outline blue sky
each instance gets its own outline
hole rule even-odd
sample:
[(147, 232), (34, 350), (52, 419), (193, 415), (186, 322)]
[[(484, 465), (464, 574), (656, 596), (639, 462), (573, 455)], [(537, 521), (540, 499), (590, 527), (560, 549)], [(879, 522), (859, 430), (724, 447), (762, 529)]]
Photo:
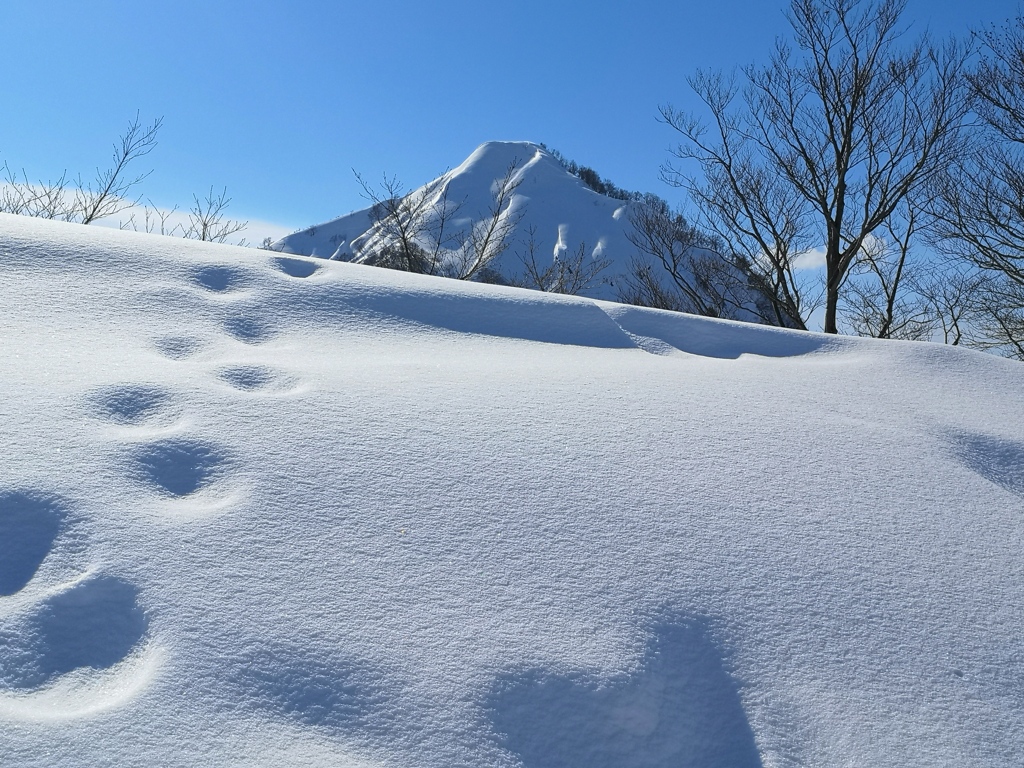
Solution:
[[(288, 230), (322, 221), (363, 205), (351, 168), (373, 179), (386, 171), (414, 187), (462, 161), (479, 143), (496, 138), (541, 141), (627, 188), (656, 192), (681, 203), (681, 195), (658, 181), (658, 169), (674, 136), (656, 120), (658, 104), (690, 105), (685, 78), (697, 67), (729, 68), (765, 58), (776, 36), (787, 31), (782, 1), (716, 0), (709, 2), (569, 2), (526, 0), (516, 3), (384, 0), (372, 4), (315, 0), (229, 2), (177, 0), (170, 2), (4, 0), (0, 14), (4, 43), (3, 118), (0, 122), (0, 159), (36, 178), (55, 177), (64, 169), (84, 173), (108, 160), (111, 144), (138, 110), (144, 120), (163, 115), (164, 124), (143, 191), (158, 205), (188, 204), (192, 193), (227, 186), (235, 216), (272, 222)], [(906, 21), (942, 36), (1013, 16), (1018, 4), (1006, 1), (909, 0)]]

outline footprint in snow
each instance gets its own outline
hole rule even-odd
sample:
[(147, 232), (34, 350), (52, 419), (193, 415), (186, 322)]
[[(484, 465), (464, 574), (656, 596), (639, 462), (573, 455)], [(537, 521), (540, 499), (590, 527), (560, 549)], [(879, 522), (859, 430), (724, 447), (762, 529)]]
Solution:
[(273, 335), (271, 329), (264, 323), (254, 318), (241, 316), (229, 318), (224, 324), (224, 330), (231, 336), (239, 341), (249, 344), (258, 344), (267, 340)]
[(195, 355), (205, 347), (206, 343), (199, 339), (193, 337), (181, 335), (170, 335), (155, 339), (154, 345), (158, 352), (165, 357), (174, 360), (184, 360)]
[(267, 366), (255, 365), (230, 366), (220, 370), (217, 376), (223, 381), (238, 390), (249, 392), (274, 393), (285, 392), (293, 386), (294, 382), (287, 376)]
[[(24, 695), (37, 693), (75, 672), (80, 683), (82, 672), (108, 670), (130, 657), (148, 633), (148, 621), (138, 603), (136, 587), (121, 579), (100, 573), (83, 578), (60, 590), (40, 590), (41, 597), (25, 605), (11, 604), (11, 610), (0, 610), (0, 715), (9, 711), (17, 715), (32, 704)], [(66, 505), (50, 495), (36, 492), (9, 491), (0, 494), (0, 609), (4, 608), (4, 600), (13, 598), (31, 584), (39, 569), (64, 534), (69, 513)], [(60, 708), (60, 701), (41, 709), (48, 717)], [(122, 681), (114, 680), (113, 690), (123, 688)], [(4, 692), (21, 697), (7, 700)]]
[(60, 502), (44, 494), (11, 491), (0, 494), (0, 597), (14, 595), (26, 586), (51, 550), (67, 516), (67, 510)]
[(87, 397), (95, 412), (100, 418), (120, 425), (131, 426), (142, 425), (168, 408), (173, 399), (169, 390), (159, 386), (146, 384), (125, 384), (105, 387), (95, 391)]
[(138, 604), (136, 587), (121, 579), (101, 574), (76, 584), (69, 589), (47, 597), (2, 632), (5, 641), (0, 644), (0, 686), (13, 691), (28, 691), (41, 688), (62, 676), (80, 669), (106, 670), (126, 659), (145, 637), (148, 627), (147, 617)]
[(237, 267), (220, 265), (210, 265), (198, 269), (194, 274), (194, 279), (196, 283), (207, 290), (217, 293), (226, 293), (244, 287), (248, 282), (246, 273)]
[(272, 260), (272, 265), (281, 272), (291, 277), (298, 278), (308, 278), (320, 270), (323, 266), (312, 259), (303, 259), (283, 257), (279, 257)]
[(200, 441), (188, 439), (168, 439), (144, 445), (136, 449), (131, 458), (134, 472), (139, 479), (162, 494), (177, 497), (188, 496), (211, 485), (223, 472), (226, 462), (226, 454), (214, 445)]

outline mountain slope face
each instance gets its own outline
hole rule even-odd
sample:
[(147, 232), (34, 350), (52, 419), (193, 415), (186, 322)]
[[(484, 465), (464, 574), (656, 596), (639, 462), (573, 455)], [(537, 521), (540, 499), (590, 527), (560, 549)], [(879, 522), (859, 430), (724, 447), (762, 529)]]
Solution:
[[(634, 262), (650, 265), (664, 282), (670, 279), (659, 261), (638, 251), (633, 212), (641, 203), (610, 198), (590, 189), (541, 146), (527, 142), (490, 142), (482, 145), (461, 165), (407, 195), (411, 206), (422, 211), (420, 246), (429, 253), (442, 246), (444, 266), (434, 273), (452, 273), (451, 261), (459, 261), (469, 239), (492, 226), (508, 228), (507, 248), (488, 264), (488, 269), (477, 277), (489, 282), (537, 286), (530, 273), (548, 272), (549, 284), (557, 283), (556, 274), (583, 272), (586, 279), (576, 279), (576, 289), (564, 291), (599, 299), (620, 300), (629, 289), (629, 278)], [(387, 227), (385, 205), (361, 210), (289, 235), (273, 244), (275, 251), (372, 264), (397, 236), (397, 227)], [(684, 266), (683, 273), (701, 295), (689, 311), (707, 315), (699, 306), (720, 306), (720, 317), (760, 323), (766, 315), (764, 296), (749, 284), (745, 277), (712, 252), (695, 248), (696, 261), (716, 261), (728, 286), (699, 287), (700, 279)], [(504, 181), (512, 189), (507, 205), (497, 212), (494, 203)]]
[(848, 768), (1007, 768), (1024, 756), (1024, 391), (1019, 363), (945, 346), (840, 338), (254, 250), (0, 215), (0, 435), (0, 765), (21, 768), (120, 766), (359, 766), (363, 768)]

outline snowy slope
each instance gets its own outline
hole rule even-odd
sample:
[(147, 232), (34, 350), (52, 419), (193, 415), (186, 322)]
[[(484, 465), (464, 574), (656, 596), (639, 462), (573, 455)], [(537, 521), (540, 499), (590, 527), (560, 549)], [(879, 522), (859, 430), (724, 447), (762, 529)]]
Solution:
[[(501, 274), (510, 277), (523, 272), (521, 257), (528, 254), (529, 233), (533, 231), (538, 261), (573, 254), (582, 246), (587, 258), (611, 262), (600, 276), (610, 281), (586, 293), (598, 298), (616, 298), (616, 285), (627, 271), (636, 249), (627, 236), (629, 229), (629, 203), (596, 193), (569, 172), (546, 150), (531, 142), (489, 142), (480, 146), (460, 165), (429, 184), (437, 186), (436, 196), (447, 185), (449, 202), (460, 206), (457, 218), (449, 225), (449, 231), (468, 231), (474, 223), (486, 218), (493, 201), (494, 185), (510, 167), (515, 167), (514, 182), (518, 184), (508, 215), (519, 220), (512, 244), (491, 266)], [(281, 252), (345, 260), (354, 258), (353, 247), (371, 226), (370, 208), (288, 235), (273, 245)]]
[(826, 337), (244, 249), (1, 216), (0, 421), (6, 449), (0, 467), (0, 764), (12, 766), (569, 766), (573, 767), (1010, 766), (1024, 755), (1024, 391), (1020, 364), (949, 347)]

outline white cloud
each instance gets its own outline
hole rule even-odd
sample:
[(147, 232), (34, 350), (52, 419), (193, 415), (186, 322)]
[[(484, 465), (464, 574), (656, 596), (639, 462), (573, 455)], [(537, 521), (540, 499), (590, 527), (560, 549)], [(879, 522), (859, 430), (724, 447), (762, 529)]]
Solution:
[(816, 270), (822, 268), (826, 265), (826, 252), (824, 246), (812, 249), (797, 254), (793, 261), (795, 271), (805, 271)]

